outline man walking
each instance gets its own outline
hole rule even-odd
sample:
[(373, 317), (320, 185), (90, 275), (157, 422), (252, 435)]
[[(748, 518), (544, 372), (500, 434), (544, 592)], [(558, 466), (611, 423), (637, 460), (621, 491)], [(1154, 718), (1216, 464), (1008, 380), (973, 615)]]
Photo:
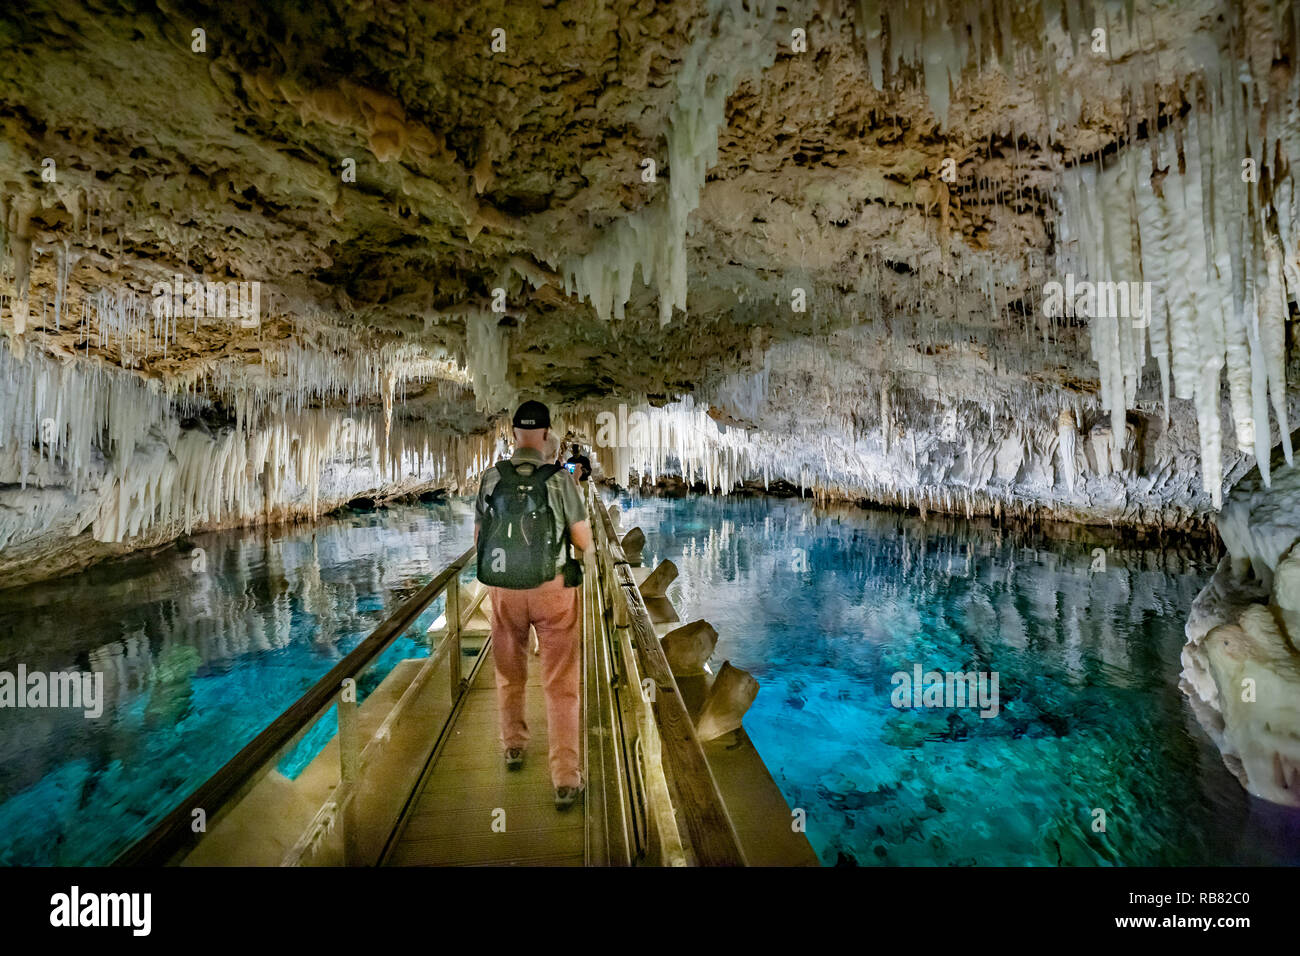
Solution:
[(562, 468), (544, 457), (550, 426), (549, 409), (539, 401), (524, 402), (513, 415), (515, 450), (511, 458), (487, 469), (480, 482), (475, 522), (479, 580), (489, 586), (493, 612), (492, 639), (506, 768), (516, 770), (522, 766), (529, 733), (524, 714), (530, 624), (538, 636), (550, 747), (549, 762), (557, 809), (568, 810), (582, 793), (583, 785), (579, 762), (581, 649), (578, 580), (581, 568), (568, 558), (569, 544), (585, 552), (593, 545), (582, 493)]

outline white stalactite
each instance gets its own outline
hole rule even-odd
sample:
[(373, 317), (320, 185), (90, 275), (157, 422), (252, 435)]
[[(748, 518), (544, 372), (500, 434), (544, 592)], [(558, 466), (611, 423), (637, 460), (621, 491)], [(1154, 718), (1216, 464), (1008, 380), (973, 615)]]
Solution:
[(486, 463), (495, 435), (461, 436), (434, 433), (420, 422), (389, 418), (383, 407), (357, 410), (277, 407), (268, 412), (263, 398), (244, 402), (261, 409), (213, 432), (204, 427), (181, 428), (181, 419), (198, 417), (208, 402), (186, 391), (170, 395), (130, 372), (83, 360), (57, 361), (34, 349), (23, 360), (0, 346), (0, 485), (18, 487), (1, 495), (31, 504), (0, 508), (0, 549), (40, 534), (55, 502), (31, 496), (44, 488), (65, 493), (72, 508), (88, 494), (96, 504), (77, 518), (73, 533), (89, 530), (98, 542), (121, 542), (143, 537), (155, 540), (201, 528), (316, 516), (358, 494), (444, 482), (466, 488)]
[[(1152, 284), (1150, 315), (1114, 315), (1100, 291), (1084, 309), (1089, 313), (1093, 352), (1100, 374), (1102, 404), (1112, 415), (1112, 434), (1121, 434), (1126, 410), (1133, 408), (1148, 341), (1159, 368), (1166, 405), (1170, 395), (1193, 401), (1200, 431), (1202, 483), (1218, 508), (1224, 480), (1220, 406), (1225, 371), (1236, 447), (1254, 455), (1271, 445), (1265, 395), (1269, 396), (1280, 433), (1288, 437), (1283, 356), (1287, 272), (1282, 261), (1280, 239), (1263, 221), (1251, 225), (1247, 185), (1240, 180), (1242, 154), (1230, 109), (1187, 115), (1182, 174), (1171, 130), (1158, 138), (1158, 154), (1170, 167), (1159, 191), (1139, 174), (1140, 153), (1133, 149), (1100, 172), (1090, 163), (1067, 172), (1063, 180), (1061, 230), (1066, 242), (1077, 241), (1081, 281)], [(1249, 259), (1259, 262), (1253, 296), (1240, 296)], [(1240, 234), (1264, 236), (1262, 248), (1250, 252), (1242, 246)], [(1112, 470), (1118, 470), (1119, 443), (1111, 442)], [(1076, 266), (1066, 257), (1058, 265), (1063, 273)], [(1293, 224), (1285, 223), (1280, 232), (1292, 236)], [(1283, 438), (1290, 461), (1289, 437)]]
[(671, 322), (674, 309), (687, 312), (688, 269), (686, 243), (691, 215), (698, 207), (707, 172), (717, 161), (719, 132), (724, 128), (726, 101), (744, 75), (757, 75), (775, 60), (779, 46), (763, 27), (773, 19), (777, 5), (770, 0), (709, 0), (705, 19), (673, 75), (676, 94), (666, 131), (668, 177), (665, 190), (647, 206), (607, 227), (589, 253), (568, 258), (558, 266), (565, 277), (565, 292), (589, 301), (601, 320), (623, 319), (638, 268), (643, 284), (654, 284), (658, 296), (660, 324)]

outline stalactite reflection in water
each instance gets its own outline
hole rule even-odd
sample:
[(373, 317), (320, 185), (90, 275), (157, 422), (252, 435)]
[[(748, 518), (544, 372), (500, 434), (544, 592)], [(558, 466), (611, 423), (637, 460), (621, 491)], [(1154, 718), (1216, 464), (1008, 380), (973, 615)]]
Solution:
[[(89, 721), (79, 709), (0, 709), (0, 864), (102, 864), (219, 767), (305, 691), (412, 593), (467, 547), (472, 537), (470, 503), (456, 499), (449, 504), (401, 505), (369, 514), (348, 514), (313, 525), (195, 535), (190, 543), (204, 552), (199, 563), (189, 546), (102, 564), (78, 575), (0, 593), (0, 670), (89, 671), (103, 675), (103, 716)], [(282, 771), (296, 774), (328, 737), (308, 740), (281, 764)], [(421, 656), (428, 648), (404, 638), (386, 656), (373, 680), (402, 657)], [(442, 612), (439, 600), (420, 618), (425, 628)]]
[[(727, 659), (758, 677), (762, 690), (744, 722), (791, 806), (807, 810), (810, 836), (824, 863), (853, 860), (861, 864), (1154, 865), (1300, 862), (1300, 815), (1249, 798), (1229, 773), (1178, 688), (1186, 612), (1217, 561), (1217, 553), (1193, 543), (1149, 549), (1107, 532), (1071, 527), (1054, 539), (1039, 531), (933, 516), (929, 520), (850, 508), (817, 508), (809, 501), (696, 497), (677, 500), (623, 496), (622, 524), (646, 530), (645, 563), (671, 559), (681, 571), (668, 593), (684, 620), (708, 619), (720, 634), (713, 665)], [(985, 720), (974, 709), (892, 707), (892, 676), (918, 664), (926, 671), (998, 673), (1000, 713)], [(1123, 835), (1093, 833), (1089, 812), (1099, 805), (1124, 826)]]

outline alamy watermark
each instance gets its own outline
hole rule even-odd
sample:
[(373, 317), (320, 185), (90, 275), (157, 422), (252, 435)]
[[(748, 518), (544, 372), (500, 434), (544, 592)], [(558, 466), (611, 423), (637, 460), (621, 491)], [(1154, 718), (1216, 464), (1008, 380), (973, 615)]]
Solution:
[(654, 444), (666, 444), (666, 437), (663, 433), (667, 427), (667, 421), (653, 419), (650, 414), (637, 410), (629, 411), (626, 404), (619, 404), (617, 413), (610, 411), (599, 412), (596, 417), (597, 431), (595, 445), (602, 448), (627, 447), (645, 447)]
[(189, 318), (207, 317), (237, 320), (242, 328), (256, 328), (261, 322), (261, 284), (257, 281), (204, 282), (185, 281), (183, 275), (175, 274), (171, 282), (157, 282), (152, 289), (154, 317), (159, 319), (184, 317)]
[(145, 892), (83, 892), (74, 884), (67, 893), (56, 893), (51, 898), (50, 926), (58, 928), (99, 927), (130, 928), (134, 936), (148, 936), (151, 931), (151, 893)]
[(916, 663), (911, 674), (901, 671), (894, 673), (891, 678), (894, 689), (891, 695), (891, 703), (895, 708), (921, 707), (944, 708), (979, 707), (981, 719), (996, 717), (1000, 711), (999, 696), (999, 672), (923, 672), (922, 664)]
[[(689, 453), (711, 437), (700, 430), (700, 426), (691, 420), (676, 419), (656, 408), (653, 412), (629, 410), (627, 404), (619, 404), (617, 411), (601, 411), (596, 416), (596, 432), (594, 446), (600, 448), (648, 448), (653, 447), (672, 448)], [(715, 421), (708, 429), (714, 437), (724, 432), (746, 442), (749, 438), (748, 430), (732, 425), (719, 425)]]
[(96, 719), (102, 715), (104, 701), (103, 686), (104, 676), (102, 672), (28, 672), (25, 664), (19, 664), (16, 673), (0, 670), (0, 708), (61, 708), (82, 709), (86, 719)]
[(1130, 319), (1136, 329), (1149, 326), (1151, 314), (1151, 283), (1147, 281), (1134, 282), (1090, 281), (1076, 282), (1073, 273), (1065, 275), (1065, 283), (1053, 280), (1043, 286), (1042, 313), (1048, 317), (1075, 317), (1102, 318), (1111, 317)]

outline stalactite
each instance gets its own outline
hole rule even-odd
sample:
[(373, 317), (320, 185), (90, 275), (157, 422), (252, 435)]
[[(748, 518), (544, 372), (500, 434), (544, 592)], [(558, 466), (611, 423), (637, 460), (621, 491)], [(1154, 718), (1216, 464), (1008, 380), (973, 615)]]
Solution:
[[(1160, 370), (1163, 395), (1193, 400), (1200, 429), (1202, 483), (1218, 508), (1223, 482), (1220, 414), (1221, 376), (1225, 369), (1237, 448), (1253, 453), (1270, 444), (1268, 415), (1261, 398), (1270, 395), (1281, 434), (1288, 432), (1282, 363), (1285, 349), (1278, 330), (1283, 326), (1286, 290), (1277, 228), (1266, 221), (1251, 226), (1247, 187), (1240, 181), (1240, 153), (1232, 147), (1236, 123), (1225, 110), (1186, 117), (1187, 139), (1198, 147), (1183, 152), (1182, 172), (1169, 171), (1158, 190), (1137, 180), (1137, 152), (1099, 172), (1091, 166), (1080, 167), (1064, 178), (1062, 226), (1067, 237), (1079, 239), (1084, 276), (1096, 282), (1150, 283), (1150, 309), (1144, 314), (1109, 315), (1100, 291), (1088, 306), (1094, 353), (1101, 374), (1103, 402), (1112, 415), (1112, 434), (1119, 434), (1125, 411), (1132, 408), (1147, 340)], [(1264, 263), (1257, 271), (1254, 296), (1243, 296), (1245, 258)], [(1174, 133), (1167, 130), (1159, 140), (1158, 154), (1171, 158), (1177, 150)], [(1247, 249), (1246, 236), (1263, 248)]]
[(509, 332), (499, 325), (500, 316), (491, 312), (476, 312), (467, 317), (466, 344), (467, 366), (471, 375), (478, 408), (482, 411), (498, 412), (514, 404), (516, 391), (508, 382), (509, 366)]
[(557, 266), (565, 277), (565, 292), (588, 300), (601, 320), (622, 319), (632, 294), (635, 270), (639, 269), (643, 283), (656, 285), (660, 324), (671, 322), (674, 309), (687, 312), (687, 236), (690, 216), (698, 207), (707, 172), (717, 162), (719, 133), (725, 124), (726, 100), (744, 75), (757, 75), (774, 61), (779, 47), (764, 29), (776, 12), (772, 0), (746, 3), (739, 0), (708, 0), (708, 21), (692, 41), (674, 75), (676, 99), (669, 116), (666, 137), (669, 180), (666, 188), (648, 206), (608, 226), (587, 254), (569, 257)]
[[(206, 400), (181, 392), (169, 395), (130, 372), (83, 359), (60, 363), (35, 350), (22, 360), (0, 346), (0, 484), (94, 496), (97, 503), (84, 520), (95, 540), (110, 542), (163, 537), (206, 527), (315, 516), (362, 492), (435, 483), (467, 487), (486, 463), (494, 435), (461, 436), (436, 433), (420, 422), (392, 418), (388, 408), (369, 413), (339, 409), (268, 407), (252, 400), (236, 422), (217, 429), (180, 426), (211, 408)], [(40, 532), (40, 508), (28, 512), (0, 508), (0, 548)]]

